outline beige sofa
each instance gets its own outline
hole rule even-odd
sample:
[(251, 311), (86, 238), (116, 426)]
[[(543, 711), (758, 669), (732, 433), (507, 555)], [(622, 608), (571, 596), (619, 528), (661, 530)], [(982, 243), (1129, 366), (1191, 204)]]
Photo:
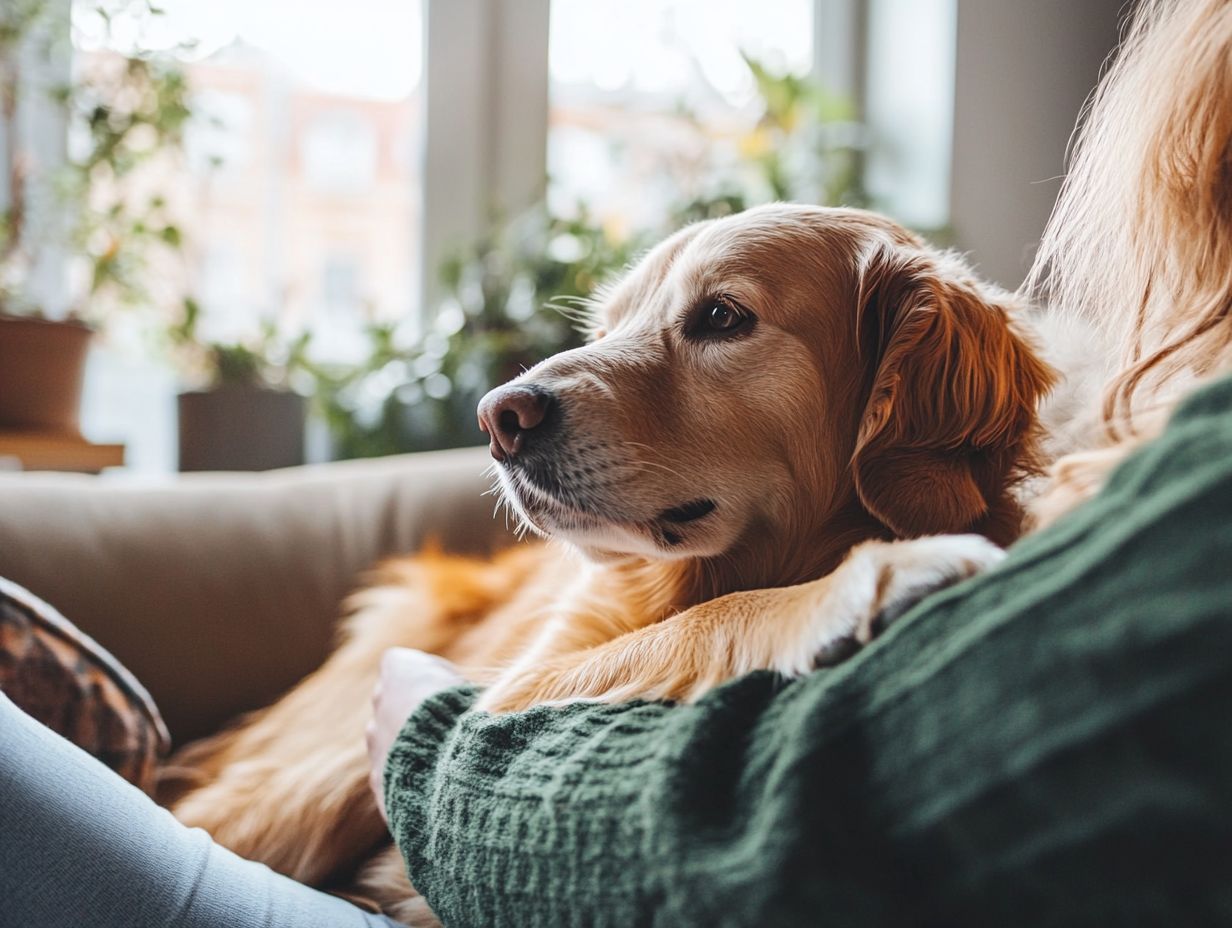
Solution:
[(386, 556), (415, 551), (428, 538), (438, 538), (447, 550), (482, 553), (512, 540), (502, 521), (493, 517), (494, 504), (482, 472), (491, 459), (479, 448), (304, 467), (258, 474), (200, 474), (140, 484), (76, 475), (50, 474), (0, 474), (0, 573), (50, 602), (111, 651), (145, 683), (164, 714), (174, 739), (180, 743), (211, 731), (236, 714), (265, 704), (320, 663), (329, 649), (343, 598), (358, 585), (364, 571)]

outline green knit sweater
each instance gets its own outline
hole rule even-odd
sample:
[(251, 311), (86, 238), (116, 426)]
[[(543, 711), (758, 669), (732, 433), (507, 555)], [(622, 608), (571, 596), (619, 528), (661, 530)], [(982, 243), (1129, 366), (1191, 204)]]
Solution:
[(467, 712), (475, 693), (459, 688), (430, 699), (407, 722), (389, 758), (386, 792), (391, 825), (414, 882), (447, 926), (671, 926), (1083, 926), (1232, 924), (1232, 380), (1223, 380), (1191, 398), (1161, 438), (1123, 465), (1100, 496), (1049, 530), (1018, 543), (1000, 568), (926, 600), (850, 661), (791, 683), (763, 672), (732, 682), (693, 706), (581, 704), (504, 716)]

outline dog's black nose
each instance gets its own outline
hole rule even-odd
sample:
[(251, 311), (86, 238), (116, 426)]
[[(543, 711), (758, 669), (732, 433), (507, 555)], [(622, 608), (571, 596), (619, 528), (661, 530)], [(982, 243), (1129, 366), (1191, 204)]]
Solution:
[(479, 428), (491, 436), (490, 451), (495, 460), (500, 461), (516, 456), (525, 449), (528, 432), (538, 429), (542, 432), (554, 399), (548, 391), (534, 385), (506, 385), (490, 391), (481, 401), (478, 407)]

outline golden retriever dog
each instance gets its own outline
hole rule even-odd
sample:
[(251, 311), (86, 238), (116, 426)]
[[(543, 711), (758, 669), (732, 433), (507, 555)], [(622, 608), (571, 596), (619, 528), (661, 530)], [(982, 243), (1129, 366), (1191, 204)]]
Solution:
[[(1020, 302), (889, 220), (858, 210), (775, 205), (688, 227), (656, 247), (598, 303), (589, 344), (552, 357), (484, 398), (479, 408), (504, 498), (526, 528), (554, 540), (483, 561), (432, 554), (387, 564), (377, 584), (355, 596), (339, 648), (323, 666), (274, 706), (180, 757), (196, 774), (196, 786), (172, 807), (182, 821), (207, 828), (220, 843), (310, 884), (339, 885), (387, 838), (368, 787), (363, 734), (381, 654), (398, 644), (440, 653), (486, 687), (479, 708), (498, 712), (578, 699), (692, 699), (736, 675), (766, 667), (794, 677), (870, 639), (877, 621), (885, 621), (923, 592), (991, 565), (1023, 528), (1024, 512), (1015, 488), (1040, 466), (1037, 407), (1055, 377), (1031, 343)], [(395, 852), (360, 883), (389, 913), (411, 921), (410, 890)]]
[[(174, 812), (244, 854), (315, 885), (360, 885), (403, 920), (432, 920), (407, 883), (369, 794), (362, 734), (380, 654), (394, 644), (436, 651), (487, 687), (481, 706), (494, 712), (574, 699), (695, 698), (725, 679), (760, 667), (797, 675), (859, 643), (923, 591), (990, 564), (1023, 527), (1025, 513), (1014, 488), (1041, 464), (1037, 405), (1054, 378), (1025, 331), (1019, 300), (976, 279), (959, 259), (932, 250), (890, 221), (859, 211), (774, 206), (687, 228), (657, 248), (601, 301), (590, 345), (550, 359), (486, 398), (480, 410), (507, 502), (526, 526), (557, 541), (478, 561), (431, 554), (386, 565), (380, 584), (357, 595), (337, 653), (281, 702), (183, 755), (199, 779)], [(1097, 436), (1059, 462), (1029, 507), (1035, 524), (1045, 524), (1094, 492), (1128, 451), (1158, 432), (1168, 412), (1194, 385), (1232, 366), (1232, 0), (1144, 0), (1087, 114), (1066, 182), (1025, 291), (1065, 314), (1090, 320), (1113, 347)]]

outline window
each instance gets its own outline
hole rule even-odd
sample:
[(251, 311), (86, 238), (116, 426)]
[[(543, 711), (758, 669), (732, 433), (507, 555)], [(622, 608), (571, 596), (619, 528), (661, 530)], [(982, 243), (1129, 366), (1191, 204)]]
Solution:
[(363, 283), (371, 289), (331, 306), (332, 341), (346, 328), (358, 333), (369, 321), (406, 319), (417, 311), (420, 178), (414, 152), (418, 151), (421, 5), (413, 0), (351, 0), (344, 13), (331, 4), (289, 4), (284, 0), (162, 0), (155, 16), (142, 3), (118, 5), (107, 23), (96, 16), (96, 0), (74, 0), (74, 41), (79, 67), (88, 67), (115, 51), (175, 49), (186, 73), (195, 113), (187, 128), (185, 164), (159, 164), (157, 178), (132, 176), (124, 181), (134, 187), (175, 191), (169, 205), (183, 234), (189, 267), (157, 269), (201, 302), (203, 332), (224, 331), (232, 338), (245, 323), (255, 334), (265, 322), (276, 319), (282, 327), (308, 327), (320, 316), (322, 274), (331, 274), (330, 255), (363, 253), (370, 273)]
[[(161, 15), (151, 16), (144, 0), (103, 0), (119, 9), (107, 28), (92, 12), (99, 0), (72, 0), (77, 65), (104, 59), (109, 50), (176, 49), (187, 72), (197, 119), (188, 127), (184, 163), (157, 165), (158, 176), (125, 180), (139, 191), (162, 189), (184, 235), (184, 265), (150, 269), (163, 297), (178, 286), (203, 306), (202, 332), (237, 338), (274, 320), (285, 334), (312, 331), (310, 355), (319, 360), (355, 361), (371, 323), (411, 323), (396, 334), (431, 333), (436, 309), (449, 303), (438, 270), (467, 245), (541, 199), (546, 166), (550, 212), (568, 218), (584, 207), (615, 241), (622, 231), (657, 234), (690, 216), (688, 203), (740, 203), (785, 198), (871, 204), (919, 227), (936, 228), (948, 220), (949, 141), (953, 85), (955, 0), (570, 0), (515, 0), (487, 3), (351, 0), (346, 4), (294, 4), (287, 0), (158, 0)], [(790, 146), (764, 128), (766, 84), (758, 85), (750, 59), (783, 84), (820, 79), (849, 103), (809, 117), (817, 131), (794, 132)], [(804, 186), (776, 187), (770, 162), (776, 158)]]
[(202, 325), (202, 334), (208, 338), (229, 339), (243, 336), (251, 327), (249, 307), (253, 285), (251, 274), (253, 270), (245, 259), (242, 250), (232, 245), (218, 243), (205, 250), (199, 261), (199, 277), (196, 288), (205, 316)]
[(320, 287), (309, 324), (314, 336), (313, 354), (319, 360), (334, 362), (359, 362), (363, 360), (366, 344), (354, 320), (361, 318), (365, 295), (361, 262), (353, 255), (342, 253), (330, 253), (323, 256), (320, 273)]
[(660, 222), (665, 203), (705, 195), (709, 184), (729, 170), (736, 160), (741, 140), (757, 120), (754, 78), (742, 55), (747, 54), (778, 74), (808, 75), (813, 63), (813, 0), (768, 0), (755, 4), (731, 0), (553, 0), (550, 41), (550, 98), (548, 163), (553, 208), (566, 214), (581, 203), (602, 218), (640, 228)]
[(331, 313), (346, 313), (353, 309), (359, 297), (359, 271), (357, 261), (348, 257), (342, 258), (334, 256), (327, 259), (323, 269), (322, 280), (322, 294), (326, 310)]
[(256, 134), (254, 119), (258, 106), (252, 95), (229, 89), (217, 89), (210, 86), (206, 68), (199, 68), (196, 83), (197, 89), (191, 98), (191, 105), (197, 116), (187, 127), (185, 145), (189, 166), (199, 179), (212, 176), (233, 177), (252, 169), (253, 141)]
[(377, 139), (373, 127), (359, 111), (344, 109), (332, 109), (314, 117), (305, 129), (302, 142), (302, 154), (304, 174), (309, 183), (322, 192), (360, 194), (371, 189), (376, 177), (377, 159)]

